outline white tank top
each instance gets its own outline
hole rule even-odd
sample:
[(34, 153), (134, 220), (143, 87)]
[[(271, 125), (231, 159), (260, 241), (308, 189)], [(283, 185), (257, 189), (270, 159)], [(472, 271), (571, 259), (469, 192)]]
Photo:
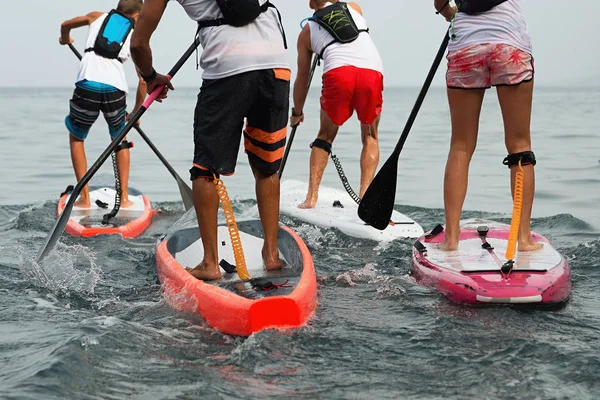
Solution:
[[(383, 74), (383, 63), (376, 47), (369, 33), (363, 31), (354, 42), (344, 44), (337, 42), (326, 48), (323, 57), (323, 71), (324, 73), (336, 68), (344, 66), (353, 66), (359, 68), (369, 69), (377, 71)], [(333, 37), (322, 27), (316, 22), (308, 20), (309, 25), (312, 51), (317, 55), (321, 54), (322, 50), (331, 42), (333, 41)], [(347, 6), (359, 30), (367, 29), (367, 24), (363, 16), (350, 6)], [(333, 5), (329, 1), (325, 6)]]
[[(84, 80), (94, 81), (109, 85), (128, 93), (128, 87), (122, 62), (116, 59), (110, 59), (99, 56), (95, 52), (92, 51), (83, 53), (83, 57), (80, 66), (76, 82)], [(105, 19), (109, 14), (104, 14), (94, 21), (89, 27), (85, 48), (93, 48), (97, 36)], [(130, 57), (130, 49), (131, 31), (126, 40), (119, 54), (119, 58), (124, 62)]]
[[(204, 79), (219, 79), (250, 71), (269, 69), (289, 68), (282, 32), (277, 12), (273, 7), (260, 14), (255, 21), (245, 26), (237, 27), (226, 25), (215, 27), (207, 27), (200, 30), (199, 37), (203, 50), (200, 61)], [(177, 0), (183, 7), (190, 18), (195, 21), (219, 19), (223, 17), (215, 0)], [(260, 0), (261, 5), (268, 0)]]
[(456, 14), (450, 34), (454, 33), (456, 39), (451, 39), (448, 47), (449, 51), (454, 51), (474, 45), (481, 44), (505, 44), (510, 45), (530, 54), (532, 53), (532, 46), (527, 23), (520, 6), (520, 0), (508, 0), (489, 11), (478, 15), (470, 15), (460, 12)]

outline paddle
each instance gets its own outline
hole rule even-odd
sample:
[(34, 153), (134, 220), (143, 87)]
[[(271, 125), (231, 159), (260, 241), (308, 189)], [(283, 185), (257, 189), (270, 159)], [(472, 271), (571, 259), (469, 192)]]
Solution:
[[(140, 127), (137, 124), (133, 126), (136, 130), (167, 169), (176, 181), (178, 186), (184, 207), (186, 211), (193, 207), (193, 197), (192, 190), (182, 179), (163, 156)], [(72, 51), (80, 61), (82, 59), (81, 55), (71, 42), (69, 46)]]
[[(137, 122), (160, 94), (164, 87), (156, 87), (154, 91), (148, 96), (141, 107), (134, 113), (132, 117), (122, 130), (114, 139), (98, 159), (75, 186), (68, 201), (61, 215), (57, 220), (52, 231), (48, 236), (44, 245), (39, 252), (36, 260), (39, 264), (57, 242), (67, 223), (74, 204), (81, 191), (106, 160), (116, 148), (131, 129), (135, 126)], [(184, 54), (170, 71), (167, 76), (171, 79), (175, 75), (196, 49), (199, 43), (196, 38), (194, 43), (188, 48)]]
[[(297, 123), (292, 129), (282, 160), (278, 173), (280, 179), (281, 177), (288, 158), (298, 125)], [(308, 85), (309, 89), (313, 78), (315, 70), (319, 60), (319, 56), (315, 54), (312, 64), (309, 77)]]
[(384, 230), (389, 225), (395, 202), (397, 175), (399, 156), (429, 88), (440, 64), (446, 50), (449, 40), (449, 35), (446, 31), (444, 38), (413, 108), (399, 140), (393, 152), (373, 180), (361, 200), (358, 209), (358, 216), (366, 223), (380, 230)]

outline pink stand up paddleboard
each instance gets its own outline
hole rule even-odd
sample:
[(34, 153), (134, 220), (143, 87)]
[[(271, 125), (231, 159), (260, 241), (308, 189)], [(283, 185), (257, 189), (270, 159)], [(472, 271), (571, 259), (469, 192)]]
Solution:
[(487, 220), (463, 220), (461, 224), (461, 232), (458, 251), (443, 251), (437, 247), (444, 242), (445, 234), (441, 225), (421, 237), (415, 242), (412, 260), (414, 276), (419, 283), (433, 286), (451, 300), (458, 303), (477, 305), (506, 304), (550, 305), (564, 302), (569, 298), (571, 291), (571, 272), (566, 260), (551, 244), (548, 239), (532, 231), (533, 240), (544, 244), (542, 249), (531, 252), (517, 252), (512, 270), (506, 274), (500, 270), (506, 261), (505, 256), (510, 229), (509, 225)]

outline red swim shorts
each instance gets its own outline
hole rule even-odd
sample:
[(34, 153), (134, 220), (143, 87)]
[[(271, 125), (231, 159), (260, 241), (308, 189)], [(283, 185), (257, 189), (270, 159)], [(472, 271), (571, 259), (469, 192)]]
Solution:
[(336, 68), (327, 72), (323, 76), (323, 87), (320, 102), (322, 108), (336, 125), (341, 126), (350, 118), (355, 110), (361, 123), (368, 125), (372, 123), (381, 112), (383, 101), (383, 75), (379, 72), (374, 70), (358, 68), (351, 66), (345, 66)]
[(505, 85), (515, 85), (533, 80), (534, 73), (533, 56), (528, 53), (506, 44), (479, 44), (448, 53), (448, 68), (446, 79), (448, 88), (473, 89), (486, 89), (492, 86)]

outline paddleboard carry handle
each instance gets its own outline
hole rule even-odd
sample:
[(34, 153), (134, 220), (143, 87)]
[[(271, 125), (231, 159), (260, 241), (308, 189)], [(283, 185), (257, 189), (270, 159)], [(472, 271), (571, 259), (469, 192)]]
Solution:
[(424, 245), (418, 240), (416, 241), (415, 241), (413, 245), (416, 250), (420, 253), (422, 254), (426, 254), (427, 253), (427, 249), (425, 245)]
[(439, 234), (443, 232), (444, 229), (442, 225), (440, 224), (438, 224), (426, 235), (425, 236), (426, 239), (431, 239), (435, 237)]

